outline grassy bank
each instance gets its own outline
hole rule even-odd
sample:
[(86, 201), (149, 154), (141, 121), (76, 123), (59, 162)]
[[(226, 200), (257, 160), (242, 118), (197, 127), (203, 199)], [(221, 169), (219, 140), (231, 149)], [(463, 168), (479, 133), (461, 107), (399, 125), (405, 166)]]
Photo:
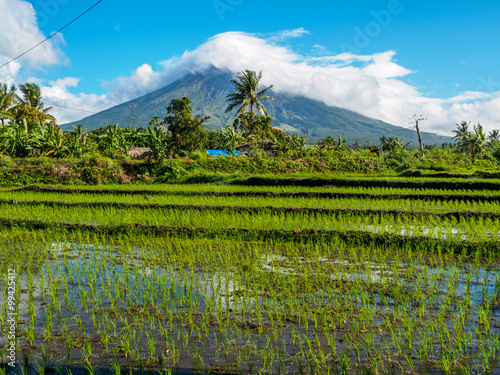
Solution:
[[(379, 155), (363, 150), (359, 151), (349, 150), (320, 152), (308, 152), (300, 157), (239, 157), (231, 156), (215, 158), (209, 158), (198, 152), (195, 159), (181, 158), (157, 162), (152, 160), (134, 161), (125, 156), (113, 159), (107, 158), (95, 153), (85, 155), (79, 158), (58, 159), (45, 157), (37, 158), (12, 159), (6, 156), (0, 156), (0, 185), (5, 186), (23, 186), (36, 184), (85, 185), (145, 183), (231, 183), (255, 185), (273, 185), (320, 186), (328, 184), (339, 186), (362, 186), (367, 183), (362, 177), (373, 178), (380, 177), (384, 179), (377, 183), (371, 181), (368, 186), (381, 186), (418, 187), (418, 181), (429, 181), (425, 183), (439, 187), (443, 180), (464, 180), (476, 185), (483, 181), (483, 189), (496, 189), (495, 185), (488, 185), (488, 181), (500, 178), (500, 168), (495, 159), (483, 159), (472, 162), (468, 156), (443, 150), (429, 151), (425, 158), (418, 154), (409, 152), (403, 162), (397, 162), (388, 154)], [(399, 176), (414, 182), (404, 184), (393, 179)], [(347, 177), (356, 177), (356, 182), (341, 180), (338, 176)], [(448, 182), (453, 189), (466, 187)]]

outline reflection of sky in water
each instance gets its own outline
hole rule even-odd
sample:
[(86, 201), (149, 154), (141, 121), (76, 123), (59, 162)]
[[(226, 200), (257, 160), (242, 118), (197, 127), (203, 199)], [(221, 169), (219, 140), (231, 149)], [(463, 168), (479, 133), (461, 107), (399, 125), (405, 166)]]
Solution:
[[(352, 282), (359, 281), (380, 284), (398, 284), (402, 286), (426, 290), (432, 287), (432, 292), (444, 294), (450, 292), (461, 298), (468, 296), (474, 304), (483, 304), (485, 299), (493, 299), (500, 291), (500, 266), (488, 270), (483, 267), (470, 268), (455, 266), (447, 268), (437, 268), (422, 264), (412, 265), (407, 262), (393, 264), (370, 261), (355, 262), (347, 259), (323, 258), (314, 260), (335, 269), (335, 273), (324, 274), (316, 273), (315, 275)], [(148, 265), (146, 261), (134, 259), (134, 253), (139, 253), (141, 249), (132, 249), (128, 261), (128, 280), (123, 279), (128, 285), (129, 289), (138, 291), (136, 303), (142, 303), (141, 293), (146, 287), (160, 288), (171, 291), (173, 302), (189, 289), (191, 297), (202, 309), (208, 300), (221, 304), (223, 308), (238, 308), (230, 297), (233, 292), (244, 288), (235, 278), (233, 272), (224, 272), (215, 270), (211, 272), (201, 269), (192, 270)], [(106, 286), (108, 281), (125, 272), (125, 261), (111, 246), (100, 246), (72, 244), (53, 244), (52, 248), (55, 255), (65, 252), (67, 257), (74, 256), (71, 262), (74, 267), (88, 261), (93, 262), (99, 271), (96, 285)], [(300, 268), (313, 260), (302, 258), (293, 261), (287, 257), (270, 254), (265, 254), (256, 269), (261, 272), (277, 272), (283, 274), (300, 276), (301, 272)], [(416, 278), (408, 280), (403, 277), (406, 270), (417, 267)], [(59, 259), (59, 267), (64, 267), (64, 262)], [(398, 272), (399, 277), (394, 278), (393, 272)], [(250, 302), (253, 306), (255, 301), (251, 298)], [(134, 277), (135, 273), (142, 277)]]
[[(200, 309), (204, 308), (209, 300), (221, 304), (224, 310), (228, 304), (233, 309), (230, 295), (237, 287), (234, 280), (232, 272), (227, 273), (216, 271), (209, 273), (202, 269), (190, 270), (186, 268), (179, 268), (170, 265), (160, 266), (153, 265), (144, 260), (136, 259), (135, 255), (140, 255), (140, 249), (130, 249), (130, 255), (126, 260), (111, 246), (95, 246), (91, 244), (52, 244), (53, 253), (72, 258), (69, 265), (73, 275), (78, 275), (78, 270), (82, 269), (82, 277), (76, 276), (67, 282), (80, 283), (89, 277), (88, 270), (99, 269), (96, 282), (98, 286), (98, 293), (104, 287), (108, 288), (114, 280), (120, 279), (121, 285), (126, 285), (128, 290), (135, 291), (133, 303), (139, 304), (143, 303), (142, 293), (147, 289), (152, 290), (168, 291), (172, 297), (170, 308), (175, 308), (175, 301), (189, 295), (193, 303), (198, 305)], [(58, 263), (58, 267), (64, 267), (64, 261), (60, 259)], [(158, 303), (161, 298), (161, 293), (158, 293)], [(128, 272), (128, 277), (124, 276), (124, 272)], [(120, 301), (120, 303), (127, 303), (127, 301)], [(88, 261), (89, 263), (83, 268)]]
[[(315, 272), (311, 275), (349, 282), (354, 282), (358, 281), (366, 283), (393, 285), (426, 291), (437, 297), (431, 305), (439, 309), (440, 301), (449, 293), (461, 300), (468, 299), (475, 305), (482, 305), (488, 300), (492, 301), (493, 315), (500, 315), (500, 305), (497, 306), (496, 301), (500, 296), (500, 268), (497, 264), (493, 269), (487, 269), (483, 267), (475, 267), (471, 269), (450, 265), (450, 268), (437, 268), (422, 264), (412, 265), (406, 262), (394, 264), (365, 261), (358, 262), (354, 261), (323, 258), (319, 258), (315, 262), (334, 267), (336, 273), (327, 273)], [(293, 262), (283, 256), (269, 254), (262, 257), (260, 267), (261, 271), (300, 276), (302, 267), (313, 261), (301, 258)], [(411, 278), (405, 277), (406, 271), (415, 266)], [(400, 277), (394, 278), (394, 272), (398, 273)], [(375, 302), (379, 302), (380, 298), (375, 298)]]
[[(247, 297), (238, 299), (235, 295), (246, 289), (231, 270), (190, 269), (168, 264), (161, 266), (151, 264), (141, 256), (141, 249), (131, 248), (128, 253), (113, 246), (60, 243), (51, 245), (51, 252), (57, 258), (42, 267), (46, 296), (50, 296), (48, 274), (48, 266), (55, 280), (67, 279), (70, 305), (65, 305), (61, 296), (62, 313), (81, 310), (82, 300), (86, 300), (91, 307), (103, 307), (113, 305), (119, 308), (126, 308), (153, 301), (153, 307), (176, 310), (182, 310), (186, 303), (200, 307), (200, 312), (210, 305), (216, 308), (237, 310), (244, 304), (247, 309), (256, 308), (257, 302), (265, 304), (267, 299), (256, 290), (247, 290)], [(432, 298), (428, 306), (438, 308), (448, 293), (460, 300), (470, 300), (471, 305), (484, 305), (487, 300), (491, 301), (491, 318), (500, 317), (500, 307), (496, 302), (500, 289), (500, 270), (498, 266), (490, 268), (462, 265), (451, 265), (447, 268), (438, 268), (423, 264), (411, 264), (407, 262), (392, 262), (358, 261), (345, 258), (290, 258), (269, 253), (262, 256), (255, 268), (256, 272), (276, 273), (300, 278), (303, 274), (303, 267), (307, 267), (309, 275), (347, 282), (359, 282), (391, 287), (402, 287), (427, 291)], [(37, 321), (44, 318), (44, 308), (41, 304), (40, 275), (33, 275), (33, 281), (37, 312)], [(22, 293), (19, 300), (20, 322), (29, 322), (28, 293)], [(327, 291), (319, 291), (314, 295), (293, 296), (299, 299), (313, 301), (326, 298), (337, 298), (343, 296), (328, 296)], [(27, 290), (27, 275), (21, 274), (21, 287)], [(374, 301), (381, 310), (384, 305), (375, 292)], [(90, 284), (95, 286), (94, 296), (91, 292)], [(4, 295), (0, 294), (0, 302), (4, 302)], [(116, 292), (115, 287), (122, 289)]]
[[(446, 230), (436, 226), (432, 227), (423, 225), (406, 225), (400, 226), (384, 225), (361, 224), (358, 229), (362, 231), (367, 231), (375, 233), (392, 233), (409, 236), (421, 236), (444, 239), (447, 239), (450, 233), (453, 240), (467, 240), (468, 237), (466, 232), (462, 229), (454, 227)], [(472, 238), (480, 240), (488, 240), (492, 238), (492, 231), (485, 231), (487, 232), (474, 233)], [(499, 229), (496, 236), (500, 239), (500, 231)]]

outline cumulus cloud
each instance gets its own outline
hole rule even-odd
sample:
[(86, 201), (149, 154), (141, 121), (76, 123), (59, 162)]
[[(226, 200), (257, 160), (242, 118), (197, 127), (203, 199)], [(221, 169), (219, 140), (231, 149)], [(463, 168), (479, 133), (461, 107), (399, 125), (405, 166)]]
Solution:
[[(0, 0), (0, 12), (3, 16), (0, 25), (0, 55), (5, 62), (25, 52), (46, 38), (38, 27), (36, 15), (33, 7), (30, 2), (22, 0)], [(58, 64), (65, 61), (64, 55), (58, 45), (64, 42), (60, 35), (42, 44), (32, 51), (23, 56), (20, 61), (28, 63), (31, 66), (37, 68), (43, 66)]]
[[(70, 88), (78, 86), (79, 79), (71, 77), (47, 82), (46, 84), (40, 83), (44, 102), (49, 106), (54, 106), (50, 113), (54, 115), (58, 122), (62, 124), (79, 120), (92, 114), (92, 113), (101, 111), (119, 104), (108, 95), (84, 94), (85, 93), (76, 94), (70, 93)], [(29, 80), (32, 82), (35, 80)]]
[(397, 125), (408, 127), (409, 118), (414, 114), (421, 115), (429, 119), (421, 124), (423, 130), (448, 135), (457, 123), (463, 121), (481, 122), (487, 131), (499, 127), (500, 92), (487, 93), (479, 91), (466, 92), (452, 98), (429, 98), (420, 93), (416, 87), (408, 83), (408, 76), (415, 73), (397, 63), (394, 50), (368, 55), (349, 54), (305, 56), (295, 52), (289, 47), (280, 46), (275, 36), (285, 37), (298, 36), (307, 32), (303, 28), (275, 34), (269, 38), (238, 32), (228, 32), (214, 36), (196, 49), (160, 62), (160, 68), (156, 70), (149, 64), (140, 65), (130, 77), (119, 77), (106, 83), (108, 94), (100, 96), (80, 94), (75, 96), (68, 91), (77, 84), (76, 80), (68, 79), (49, 83), (44, 92), (49, 99), (79, 107), (90, 108), (96, 111), (140, 96), (169, 84), (191, 72), (202, 72), (212, 66), (236, 73), (249, 69), (263, 72), (262, 85), (273, 84), (276, 91), (300, 95), (321, 101), (329, 105), (345, 108)]
[[(15, 61), (7, 65), (0, 69), (0, 82), (10, 85), (15, 83), (21, 69), (21, 64), (17, 61)], [(0, 65), (7, 63), (10, 59), (4, 56), (0, 56)]]
[[(68, 78), (58, 81), (50, 82), (48, 86), (44, 86), (44, 80), (36, 77), (25, 77), (26, 70), (33, 72), (48, 66), (64, 64), (68, 61), (61, 48), (65, 43), (62, 34), (58, 34), (29, 52), (14, 61), (10, 61), (33, 47), (48, 37), (38, 28), (38, 20), (33, 7), (30, 2), (22, 0), (0, 0), (0, 12), (3, 16), (0, 25), (0, 65), (11, 62), (0, 69), (0, 82), (10, 85), (26, 82), (32, 82), (40, 85), (44, 96), (66, 105), (73, 103), (78, 104), (80, 99), (91, 98), (95, 96), (82, 94), (77, 97), (70, 94), (67, 87), (77, 86), (78, 80), (72, 78)], [(54, 109), (53, 113), (57, 116), (58, 109)], [(61, 118), (66, 119), (63, 114)]]

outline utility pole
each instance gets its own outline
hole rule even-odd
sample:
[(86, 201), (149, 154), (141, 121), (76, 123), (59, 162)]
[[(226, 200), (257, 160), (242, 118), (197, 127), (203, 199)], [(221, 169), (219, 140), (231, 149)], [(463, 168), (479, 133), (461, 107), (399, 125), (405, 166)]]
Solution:
[(417, 119), (417, 115), (415, 114), (411, 117), (413, 117), (413, 121), (412, 121), (408, 124), (414, 124), (414, 128), (416, 129), (418, 137), (420, 147), (420, 151), (423, 152), (424, 150), (424, 146), (421, 133), (419, 126), (419, 122), (422, 121), (427, 120), (427, 119), (422, 117), (422, 115), (420, 115)]

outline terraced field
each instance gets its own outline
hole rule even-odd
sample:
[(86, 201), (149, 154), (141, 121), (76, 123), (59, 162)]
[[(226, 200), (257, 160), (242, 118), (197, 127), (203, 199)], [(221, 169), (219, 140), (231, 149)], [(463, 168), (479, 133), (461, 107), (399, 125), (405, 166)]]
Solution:
[[(152, 372), (188, 374), (226, 373), (231, 374), (392, 374), (413, 373), (446, 374), (499, 373), (500, 291), (500, 193), (494, 189), (500, 182), (453, 181), (454, 190), (435, 189), (437, 179), (392, 182), (393, 187), (360, 179), (321, 187), (275, 186), (202, 185), (190, 186), (35, 187), (0, 191), (0, 271), (2, 276), (1, 351), (4, 371), (41, 374), (49, 372), (94, 373)], [(16, 339), (12, 350), (12, 331)]]

